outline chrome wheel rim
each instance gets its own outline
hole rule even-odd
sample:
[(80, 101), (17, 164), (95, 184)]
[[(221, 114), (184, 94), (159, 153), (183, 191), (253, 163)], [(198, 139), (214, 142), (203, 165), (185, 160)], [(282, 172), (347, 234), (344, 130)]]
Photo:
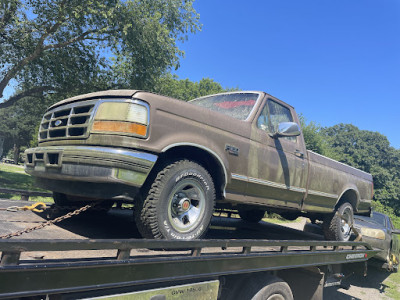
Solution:
[(176, 231), (180, 233), (185, 233), (190, 231), (200, 223), (204, 215), (206, 198), (205, 193), (200, 184), (196, 181), (192, 179), (185, 179), (177, 184), (172, 191), (169, 198), (168, 213), (169, 222)]
[(350, 208), (346, 208), (343, 212), (342, 214), (341, 223), (341, 231), (343, 235), (344, 239), (350, 238), (349, 237), (351, 233), (351, 225), (352, 219), (351, 215), (351, 210)]
[(270, 296), (266, 299), (269, 300), (285, 300), (285, 298), (280, 294), (274, 294)]

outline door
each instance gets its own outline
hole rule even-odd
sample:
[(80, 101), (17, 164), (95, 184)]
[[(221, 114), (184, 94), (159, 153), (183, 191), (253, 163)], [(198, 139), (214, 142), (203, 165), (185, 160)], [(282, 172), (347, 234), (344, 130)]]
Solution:
[(306, 191), (306, 176), (307, 166), (305, 149), (302, 137), (272, 137), (277, 130), (279, 123), (284, 122), (294, 122), (294, 113), (292, 109), (284, 104), (271, 99), (267, 99), (266, 103), (258, 117), (256, 119), (253, 127), (250, 145), (248, 175), (247, 201), (272, 206), (287, 207), (300, 209), (303, 198)]

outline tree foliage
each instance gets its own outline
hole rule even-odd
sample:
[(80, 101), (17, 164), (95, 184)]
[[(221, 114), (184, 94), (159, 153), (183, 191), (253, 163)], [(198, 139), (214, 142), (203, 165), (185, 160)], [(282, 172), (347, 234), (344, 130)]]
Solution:
[(32, 139), (33, 138), (37, 140), (38, 127), (41, 120), (41, 117), (46, 108), (49, 103), (44, 102), (36, 98), (24, 98), (19, 101), (12, 107), (10, 107), (0, 110), (0, 135), (5, 138), (4, 149), (4, 154), (12, 150), (13, 154), (13, 160), (18, 163), (21, 147), (27, 147)]
[(311, 147), (312, 150), (372, 174), (374, 181), (375, 194), (374, 195), (375, 205), (380, 211), (385, 212), (382, 207), (386, 207), (391, 212), (400, 216), (400, 150), (391, 147), (387, 137), (377, 132), (362, 130), (351, 124), (340, 124), (330, 127), (322, 128), (311, 122), (308, 124), (304, 124), (303, 131), (307, 146)]
[(159, 94), (172, 97), (178, 99), (187, 101), (196, 98), (212, 94), (235, 90), (230, 88), (223, 88), (220, 84), (209, 78), (204, 78), (197, 82), (191, 81), (188, 79), (180, 79), (175, 75), (168, 74), (160, 78), (159, 78), (155, 85), (150, 90)]
[(322, 127), (314, 122), (312, 121), (308, 123), (303, 115), (300, 115), (299, 117), (302, 130), (307, 149), (322, 155), (328, 156), (329, 150), (328, 145), (321, 132)]
[[(0, 107), (7, 107), (27, 96), (39, 96), (50, 93), (56, 93), (61, 98), (86, 92), (110, 88), (124, 88), (147, 89), (153, 85), (156, 80), (170, 68), (179, 66), (179, 57), (184, 54), (178, 47), (177, 42), (187, 39), (187, 33), (197, 31), (200, 27), (198, 20), (199, 16), (192, 6), (193, 0), (107, 0), (103, 1), (91, 0), (2, 0), (0, 10), (0, 97), (3, 101)], [(4, 93), (5, 88), (13, 84), (17, 92), (6, 99)]]

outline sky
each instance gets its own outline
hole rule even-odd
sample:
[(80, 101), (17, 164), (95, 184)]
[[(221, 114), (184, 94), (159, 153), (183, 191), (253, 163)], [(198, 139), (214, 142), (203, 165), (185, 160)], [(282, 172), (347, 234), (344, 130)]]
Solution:
[(197, 0), (194, 4), (203, 26), (201, 31), (190, 35), (188, 40), (179, 46), (185, 51), (185, 56), (180, 62), (181, 66), (175, 73), (182, 79), (188, 78), (194, 82), (206, 77), (213, 79), (224, 87), (236, 87), (242, 90), (259, 90), (264, 91), (294, 106), (297, 112), (303, 114), (307, 121), (312, 121), (324, 127), (342, 123), (350, 123), (363, 130), (377, 131), (387, 136), (392, 146), (400, 150), (400, 0), (258, 0)]

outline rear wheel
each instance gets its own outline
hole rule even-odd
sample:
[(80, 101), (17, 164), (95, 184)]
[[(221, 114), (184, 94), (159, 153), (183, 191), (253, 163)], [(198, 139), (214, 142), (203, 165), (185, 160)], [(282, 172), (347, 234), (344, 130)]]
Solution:
[(264, 210), (254, 209), (247, 209), (243, 208), (238, 210), (239, 216), (240, 216), (242, 220), (253, 223), (258, 223), (264, 217), (265, 213), (265, 211)]
[(197, 163), (187, 160), (181, 160), (166, 165), (157, 175), (151, 186), (138, 198), (135, 204), (134, 215), (137, 227), (142, 236), (146, 238), (167, 239), (197, 239), (203, 237), (208, 229), (214, 209), (215, 197), (215, 190), (213, 181), (207, 170)]
[(326, 239), (330, 240), (343, 241), (348, 241), (350, 238), (352, 230), (351, 228), (354, 221), (354, 217), (353, 208), (351, 204), (347, 202), (341, 204), (334, 214), (326, 217), (323, 223), (324, 234)]

